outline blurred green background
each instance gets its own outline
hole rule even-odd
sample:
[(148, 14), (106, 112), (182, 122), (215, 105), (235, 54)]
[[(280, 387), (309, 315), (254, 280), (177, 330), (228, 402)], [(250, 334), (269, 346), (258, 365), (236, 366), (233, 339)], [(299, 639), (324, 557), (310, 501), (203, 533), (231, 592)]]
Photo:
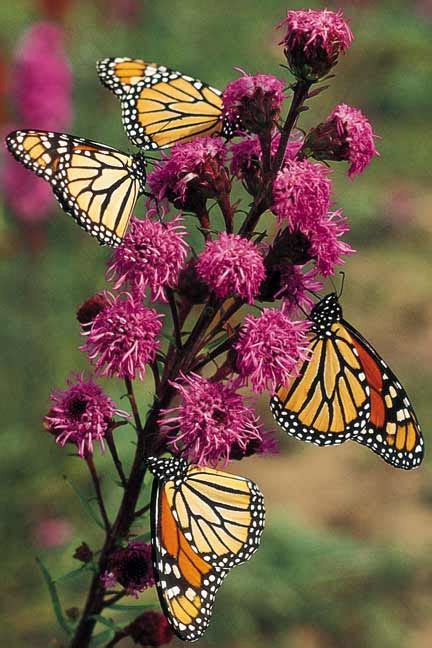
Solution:
[[(432, 646), (432, 463), (428, 453), (421, 469), (412, 473), (392, 469), (367, 450), (351, 443), (327, 451), (286, 439), (279, 457), (244, 461), (233, 468), (256, 479), (267, 497), (268, 523), (261, 549), (248, 566), (232, 572), (218, 597), (212, 625), (200, 644), (237, 648), (269, 645), (279, 648), (426, 648)], [(416, 407), (428, 445), (432, 378), (431, 219), (432, 191), (430, 169), (432, 25), (432, 3), (428, 1), (327, 2), (329, 8), (343, 7), (357, 40), (340, 62), (330, 89), (312, 101), (300, 126), (317, 123), (341, 100), (361, 108), (373, 122), (381, 155), (360, 178), (351, 183), (340, 168), (335, 171), (335, 198), (351, 221), (350, 241), (359, 252), (347, 262), (343, 301), (346, 317), (372, 341), (401, 377)], [(75, 317), (76, 306), (103, 286), (107, 249), (100, 248), (56, 209), (51, 219), (36, 232), (16, 220), (1, 201), (0, 208), (1, 336), (2, 442), (0, 456), (4, 609), (0, 644), (16, 648), (48, 646), (61, 637), (34, 556), (42, 556), (54, 577), (78, 567), (71, 554), (83, 539), (96, 548), (102, 539), (62, 475), (66, 475), (88, 495), (91, 489), (82, 463), (56, 447), (40, 425), (52, 386), (62, 386), (70, 371), (88, 368), (84, 357), (77, 349), (81, 339)], [(74, 79), (74, 122), (72, 132), (129, 150), (116, 99), (98, 84), (94, 61), (103, 56), (133, 56), (157, 61), (199, 77), (220, 88), (237, 75), (233, 68), (284, 75), (276, 25), (290, 8), (318, 8), (326, 5), (275, 0), (200, 0), (128, 2), (136, 11), (119, 17), (114, 0), (18, 1), (0, 3), (0, 52), (2, 68), (8, 73), (18, 38), (34, 22), (65, 5), (63, 21)], [(65, 608), (82, 604), (86, 580), (69, 579), (59, 587)], [(97, 457), (113, 509), (119, 497), (106, 458)], [(57, 547), (48, 548), (42, 526), (53, 519), (59, 526)], [(13, 107), (6, 93), (2, 95), (2, 122), (14, 121)], [(273, 426), (265, 398), (257, 404), (267, 425)], [(130, 456), (132, 436), (122, 431), (121, 450)], [(149, 402), (150, 383), (139, 391), (141, 403)], [(118, 400), (122, 395), (114, 381), (105, 385)]]

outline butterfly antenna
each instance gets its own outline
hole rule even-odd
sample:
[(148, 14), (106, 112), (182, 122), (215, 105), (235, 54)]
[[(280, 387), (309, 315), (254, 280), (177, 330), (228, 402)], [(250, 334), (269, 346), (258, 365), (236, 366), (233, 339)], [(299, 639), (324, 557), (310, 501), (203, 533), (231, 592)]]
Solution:
[(342, 280), (340, 290), (338, 296), (338, 300), (341, 297), (344, 289), (345, 277), (346, 276), (344, 271), (340, 271), (339, 273), (342, 277)]

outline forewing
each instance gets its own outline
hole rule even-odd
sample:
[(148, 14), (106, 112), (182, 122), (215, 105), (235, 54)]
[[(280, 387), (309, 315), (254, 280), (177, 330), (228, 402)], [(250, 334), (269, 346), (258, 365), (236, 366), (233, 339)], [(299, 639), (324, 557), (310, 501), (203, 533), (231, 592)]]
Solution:
[(63, 209), (75, 219), (79, 225), (97, 239), (102, 244), (114, 246), (120, 243), (125, 233), (137, 199), (143, 189), (141, 180), (133, 158), (114, 149), (106, 148), (91, 142), (72, 147), (71, 151), (61, 157), (58, 166), (54, 191)]
[(342, 322), (335, 321), (323, 334), (315, 333), (311, 336), (310, 348), (310, 359), (301, 366), (298, 377), (290, 385), (279, 388), (271, 400), (270, 405), (275, 420), (287, 433), (301, 440), (322, 446), (340, 444), (359, 432), (366, 424), (370, 407), (370, 391), (359, 358), (358, 353), (350, 334)]
[(418, 467), (423, 460), (424, 452), (424, 443), (419, 423), (407, 393), (393, 372), (376, 351), (350, 324), (344, 323), (351, 335), (358, 353), (371, 393), (371, 408), (370, 415), (367, 425), (353, 437), (355, 441), (370, 448), (388, 463), (396, 467), (409, 470)]
[(183, 640), (194, 641), (202, 635), (209, 624), (211, 618), (215, 595), (227, 573), (224, 569), (214, 566), (200, 556), (191, 546), (190, 542), (180, 528), (168, 501), (167, 490), (173, 485), (172, 481), (160, 486), (156, 479), (153, 488), (152, 517), (152, 536), (154, 565), (157, 589), (162, 608), (174, 632)]

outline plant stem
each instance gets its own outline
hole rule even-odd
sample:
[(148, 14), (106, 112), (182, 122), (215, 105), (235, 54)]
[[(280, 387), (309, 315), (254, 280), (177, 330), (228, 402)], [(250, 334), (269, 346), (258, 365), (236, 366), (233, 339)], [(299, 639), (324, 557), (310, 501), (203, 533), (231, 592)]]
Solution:
[(99, 478), (94, 464), (93, 457), (90, 453), (85, 458), (91, 475), (94, 486), (95, 492), (105, 529), (106, 533), (109, 534), (110, 530), (110, 524), (106, 510), (101, 489), (100, 484)]
[(173, 323), (174, 328), (175, 342), (178, 349), (182, 349), (181, 329), (175, 297), (173, 290), (170, 288), (166, 288), (166, 293), (168, 297)]
[(122, 464), (117, 451), (111, 430), (109, 430), (106, 435), (106, 440), (118, 474), (120, 478), (121, 483), (124, 488), (126, 487), (127, 481), (123, 468)]
[(127, 391), (128, 398), (130, 403), (136, 427), (138, 436), (142, 435), (143, 428), (133, 389), (132, 382), (129, 378), (125, 378), (125, 383)]
[(222, 213), (224, 219), (226, 231), (228, 233), (232, 233), (233, 231), (234, 210), (227, 193), (222, 193), (218, 199), (218, 203)]
[(286, 148), (293, 128), (296, 122), (300, 110), (307, 96), (312, 83), (312, 82), (299, 79), (294, 86), (294, 92), (292, 101), (281, 135), (277, 152), (273, 161), (273, 170), (274, 176), (278, 172), (282, 165), (284, 160)]

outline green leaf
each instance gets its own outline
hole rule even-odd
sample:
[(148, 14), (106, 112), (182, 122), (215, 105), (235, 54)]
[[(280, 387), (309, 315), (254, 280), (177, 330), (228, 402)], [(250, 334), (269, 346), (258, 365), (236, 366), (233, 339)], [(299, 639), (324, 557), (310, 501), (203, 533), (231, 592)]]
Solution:
[(94, 648), (103, 644), (104, 644), (109, 641), (114, 637), (115, 633), (116, 632), (112, 629), (110, 628), (92, 638), (89, 644), (90, 648)]
[(72, 633), (72, 629), (64, 616), (60, 601), (55, 583), (46, 567), (40, 558), (36, 557), (36, 561), (41, 571), (48, 588), (55, 616), (61, 628), (69, 635)]
[(123, 628), (117, 624), (114, 620), (107, 618), (106, 618), (101, 615), (92, 615), (91, 619), (92, 618), (95, 619), (97, 622), (115, 631), (122, 631)]
[(89, 499), (84, 496), (66, 476), (63, 476), (64, 479), (69, 485), (80, 500), (83, 507), (96, 524), (102, 529), (106, 529), (105, 528), (101, 520), (90, 505), (89, 503)]
[(53, 583), (61, 583), (67, 581), (90, 571), (94, 570), (86, 564), (69, 572), (65, 574), (61, 575), (53, 580)]
[[(149, 542), (151, 539), (151, 532), (149, 531), (145, 533), (140, 535), (134, 536), (133, 539), (135, 541)], [(144, 514), (147, 515), (147, 514), (148, 513)]]
[(153, 605), (139, 605), (133, 604), (129, 605), (125, 604), (113, 603), (109, 608), (119, 611), (134, 611), (138, 613), (141, 613), (148, 610), (157, 610), (157, 607)]

